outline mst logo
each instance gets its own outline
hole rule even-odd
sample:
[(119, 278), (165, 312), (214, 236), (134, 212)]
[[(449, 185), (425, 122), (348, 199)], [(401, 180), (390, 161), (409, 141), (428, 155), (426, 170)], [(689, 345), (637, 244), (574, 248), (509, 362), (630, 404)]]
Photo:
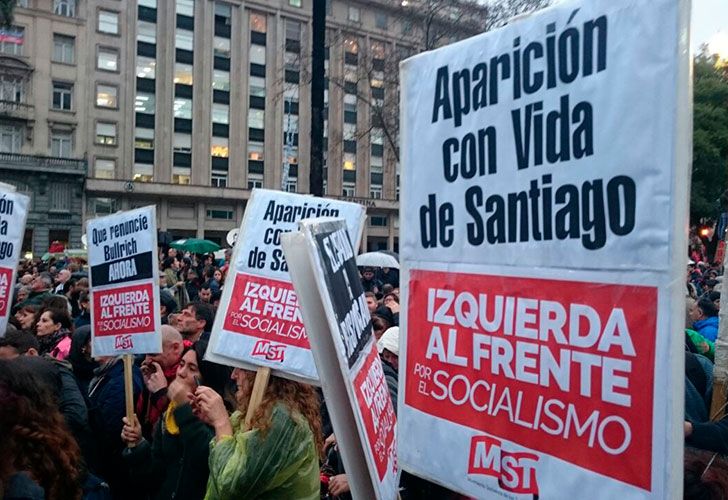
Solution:
[(117, 335), (115, 338), (115, 349), (122, 350), (133, 349), (133, 341), (131, 335)]
[(535, 466), (539, 459), (535, 453), (523, 452), (509, 452), (502, 449), (500, 440), (487, 436), (472, 436), (471, 443), (468, 474), (475, 474), (491, 476), (496, 478), (500, 487), (504, 490), (515, 493), (538, 495), (538, 489)]
[(252, 356), (262, 357), (269, 361), (284, 362), (284, 352), (287, 346), (283, 344), (276, 344), (268, 340), (258, 340), (254, 346), (251, 355)]

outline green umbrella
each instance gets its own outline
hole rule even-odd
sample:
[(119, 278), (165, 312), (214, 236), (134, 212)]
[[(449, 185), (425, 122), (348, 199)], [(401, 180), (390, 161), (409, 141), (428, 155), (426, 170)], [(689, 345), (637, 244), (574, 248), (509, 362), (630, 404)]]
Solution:
[(192, 238), (187, 239), (182, 239), (171, 242), (170, 247), (178, 250), (187, 251), (193, 253), (201, 253), (199, 254), (211, 253), (220, 250), (221, 247), (217, 244), (211, 241), (207, 240)]

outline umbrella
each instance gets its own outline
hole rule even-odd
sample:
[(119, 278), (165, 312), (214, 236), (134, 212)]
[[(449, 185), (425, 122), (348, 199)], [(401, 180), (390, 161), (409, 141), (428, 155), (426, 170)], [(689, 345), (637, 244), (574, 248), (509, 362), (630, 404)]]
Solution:
[(384, 252), (367, 252), (356, 257), (357, 266), (370, 267), (375, 267), (384, 268), (382, 267), (399, 269), (399, 264), (396, 258)]
[(202, 254), (211, 253), (220, 250), (220, 246), (212, 241), (193, 238), (183, 239), (174, 241), (170, 243), (170, 247), (175, 249), (189, 252)]

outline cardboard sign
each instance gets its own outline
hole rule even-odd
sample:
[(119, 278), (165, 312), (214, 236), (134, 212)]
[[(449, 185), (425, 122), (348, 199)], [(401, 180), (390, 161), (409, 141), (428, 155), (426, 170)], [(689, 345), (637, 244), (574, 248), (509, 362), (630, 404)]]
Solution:
[(324, 393), (346, 469), (353, 497), (358, 498), (395, 499), (398, 491), (398, 472), (396, 459), (395, 414), (372, 329), (371, 319), (360, 279), (355, 257), (356, 253), (349, 239), (346, 224), (342, 219), (307, 219), (301, 223), (301, 233), (286, 235), (282, 246), (291, 266), (291, 274), (295, 289), (299, 291), (304, 320), (310, 332), (311, 347), (321, 379)]
[(92, 350), (94, 356), (111, 356), (121, 354), (140, 354), (161, 352), (161, 326), (157, 250), (156, 207), (150, 206), (87, 221), (87, 225), (92, 333)]
[(684, 275), (686, 241), (690, 129), (689, 98), (688, 2), (668, 0), (597, 0), (560, 3), (499, 30), (405, 60), (401, 67), (403, 176), (401, 249), (403, 296), (406, 312), (401, 318), (405, 347), (400, 357), (399, 432), (414, 438), (401, 441), (398, 456), (403, 468), (476, 498), (581, 498), (587, 490), (591, 498), (663, 498), (680, 493), (682, 468)]
[(5, 335), (8, 319), (11, 312), (17, 268), (21, 253), (29, 204), (29, 198), (24, 195), (0, 188), (0, 337)]
[(276, 191), (256, 189), (249, 200), (235, 245), (230, 269), (213, 329), (206, 359), (219, 363), (251, 369), (261, 366), (270, 367), (276, 375), (318, 385), (318, 377), (310, 349), (308, 337), (300, 312), (297, 295), (290, 280), (288, 267), (280, 243), (282, 234), (296, 230), (298, 222), (305, 218), (324, 216), (344, 217), (351, 234), (357, 235), (357, 244), (363, 230), (364, 208), (357, 204)]

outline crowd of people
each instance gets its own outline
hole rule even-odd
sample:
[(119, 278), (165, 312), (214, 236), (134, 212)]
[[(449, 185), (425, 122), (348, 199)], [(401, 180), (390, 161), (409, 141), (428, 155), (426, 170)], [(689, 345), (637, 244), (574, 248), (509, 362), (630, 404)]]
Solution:
[[(84, 266), (75, 260), (22, 263), (15, 286), (11, 319), (4, 336), (0, 338), (0, 409), (0, 499), (102, 499), (351, 498), (346, 472), (321, 391), (308, 385), (272, 376), (262, 402), (247, 423), (245, 416), (256, 373), (206, 361), (204, 357), (230, 264), (230, 251), (219, 261), (212, 255), (197, 255), (170, 250), (160, 253), (160, 268), (162, 352), (137, 358), (132, 370), (135, 417), (126, 418), (123, 360), (119, 357), (92, 357), (88, 278)], [(696, 241), (691, 242), (686, 288), (685, 369), (685, 498), (727, 498), (728, 419), (711, 419), (712, 370), (723, 280), (721, 265), (707, 263)], [(397, 269), (361, 268), (361, 277), (389, 392), (396, 407), (399, 365), (399, 274)], [(403, 472), (400, 487), (402, 498), (462, 498), (457, 494)]]

